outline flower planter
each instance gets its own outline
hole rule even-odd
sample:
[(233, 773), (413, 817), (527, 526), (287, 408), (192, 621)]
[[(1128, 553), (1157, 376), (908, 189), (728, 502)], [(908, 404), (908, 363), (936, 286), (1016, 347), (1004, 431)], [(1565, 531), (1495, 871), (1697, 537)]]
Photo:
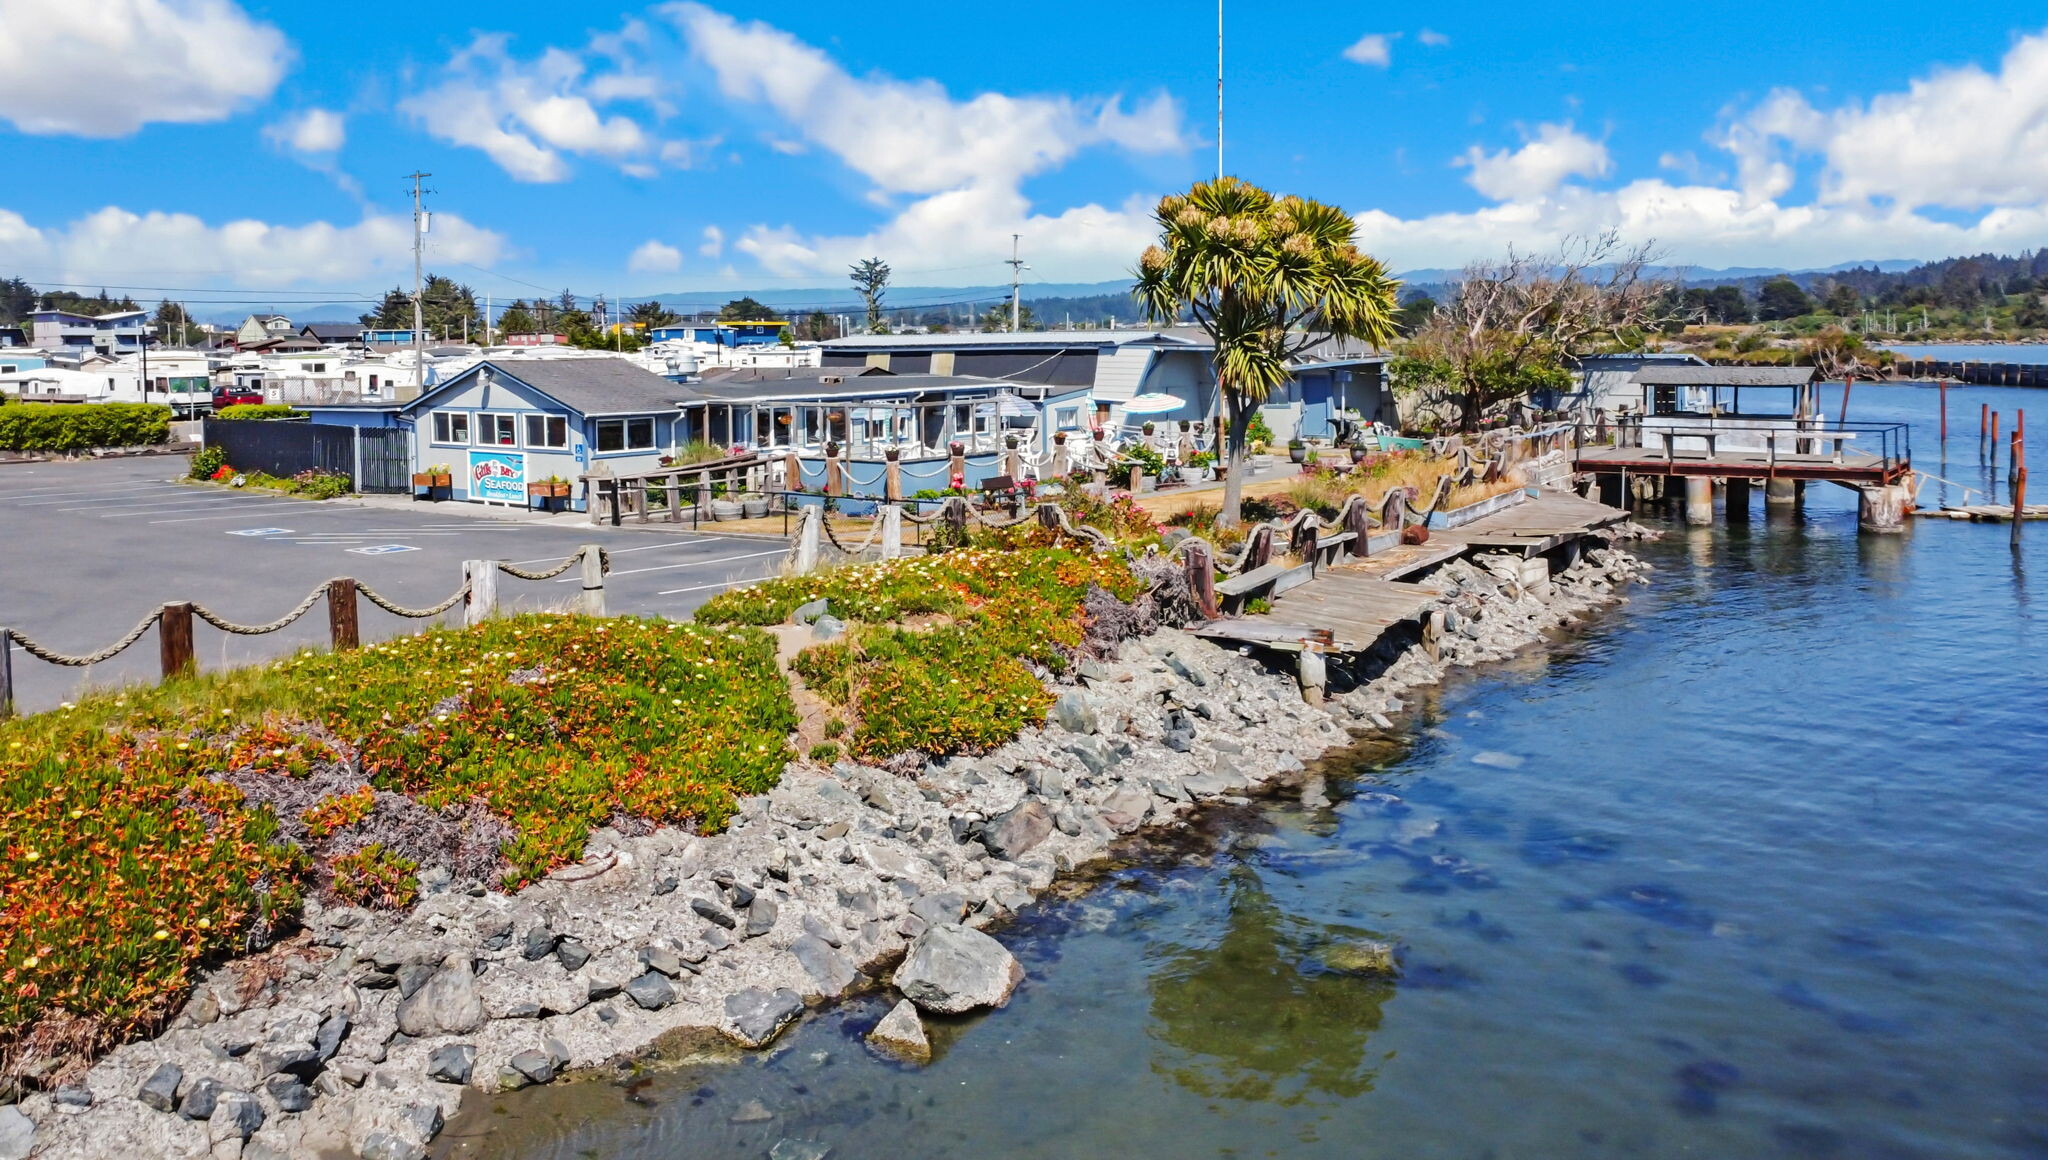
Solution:
[(567, 498), (570, 492), (570, 485), (563, 483), (531, 483), (525, 486), (530, 498), (535, 496), (545, 499), (560, 499)]
[(714, 520), (724, 521), (742, 518), (744, 511), (743, 505), (737, 501), (726, 499), (713, 499), (709, 505), (709, 512)]
[(1358, 464), (1363, 462), (1367, 458), (1368, 450), (1361, 446), (1355, 446), (1350, 449), (1350, 456), (1352, 464)]
[(751, 497), (741, 501), (744, 517), (749, 519), (764, 518), (770, 514), (770, 499), (764, 496), (762, 497)]
[(1269, 454), (1255, 454), (1250, 457), (1250, 464), (1253, 471), (1262, 471), (1270, 469), (1273, 465), (1273, 457)]
[(446, 489), (452, 487), (452, 474), (413, 473), (412, 482), (413, 487)]
[(1227, 480), (1229, 468), (1227, 464), (1214, 464), (1210, 469), (1213, 473), (1213, 479), (1220, 482)]
[(1289, 461), (1295, 464), (1302, 464), (1306, 461), (1307, 448), (1303, 446), (1289, 446), (1288, 451)]
[(1431, 516), (1428, 527), (1446, 530), (1459, 527), (1501, 510), (1518, 505), (1532, 498), (1531, 489), (1518, 488), (1512, 491), (1497, 495), (1457, 509), (1436, 512)]

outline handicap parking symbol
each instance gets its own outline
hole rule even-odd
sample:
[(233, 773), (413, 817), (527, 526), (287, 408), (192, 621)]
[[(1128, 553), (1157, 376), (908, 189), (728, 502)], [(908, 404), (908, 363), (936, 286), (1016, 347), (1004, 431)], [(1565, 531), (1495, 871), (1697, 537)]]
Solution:
[(377, 555), (420, 550), (415, 546), (399, 544), (383, 544), (346, 549), (354, 554)]
[(258, 528), (232, 530), (228, 531), (227, 534), (247, 537), (285, 535), (291, 534), (291, 529), (272, 527)]

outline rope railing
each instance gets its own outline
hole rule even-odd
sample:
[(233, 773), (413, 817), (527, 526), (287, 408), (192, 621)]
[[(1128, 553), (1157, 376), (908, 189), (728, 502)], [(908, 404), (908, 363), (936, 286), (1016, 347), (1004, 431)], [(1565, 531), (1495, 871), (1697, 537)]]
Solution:
[(495, 572), (535, 581), (554, 579), (580, 564), (586, 564), (582, 609), (586, 615), (604, 615), (603, 575), (611, 570), (608, 552), (596, 545), (587, 545), (550, 570), (528, 571), (502, 561), (473, 561), (466, 565), (466, 579), (449, 597), (427, 607), (405, 606), (350, 577), (334, 577), (317, 587), (285, 614), (267, 623), (245, 624), (232, 620), (197, 602), (171, 601), (158, 606), (113, 644), (88, 654), (64, 653), (8, 628), (0, 627), (0, 719), (12, 715), (15, 702), (11, 656), (15, 645), (32, 658), (60, 667), (83, 668), (109, 661), (133, 646), (154, 627), (159, 630), (162, 676), (190, 675), (196, 669), (192, 633), (195, 619), (234, 636), (261, 636), (281, 631), (305, 617), (324, 598), (328, 604), (331, 644), (337, 649), (355, 648), (360, 642), (357, 614), (357, 597), (397, 617), (416, 620), (438, 616), (466, 602), (466, 622), (473, 625), (497, 613)]

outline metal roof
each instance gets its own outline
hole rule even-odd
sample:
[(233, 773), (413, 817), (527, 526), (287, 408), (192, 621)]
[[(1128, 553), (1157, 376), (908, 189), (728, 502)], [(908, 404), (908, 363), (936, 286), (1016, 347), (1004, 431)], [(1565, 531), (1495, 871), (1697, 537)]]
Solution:
[(418, 406), (485, 367), (543, 393), (584, 416), (663, 413), (672, 409), (677, 403), (694, 397), (691, 389), (619, 358), (595, 357), (505, 362), (486, 360), (442, 382), (408, 406)]
[(1011, 348), (1112, 347), (1144, 343), (1194, 347), (1207, 345), (1206, 340), (1198, 341), (1160, 329), (1135, 330), (1063, 330), (985, 333), (973, 332), (903, 335), (857, 335), (823, 341), (820, 345), (828, 349), (872, 350)]
[(994, 378), (921, 374), (859, 374), (859, 368), (797, 368), (812, 373), (786, 376), (771, 368), (744, 368), (745, 375), (705, 376), (705, 380), (684, 389), (694, 392), (689, 402), (722, 402), (737, 403), (811, 399), (886, 399), (927, 394), (952, 394), (966, 391), (1043, 390), (1034, 384), (1021, 385)]
[(1633, 377), (1634, 383), (1650, 386), (1798, 387), (1813, 382), (1818, 374), (1814, 367), (1699, 366), (1693, 365), (1663, 366), (1644, 366)]

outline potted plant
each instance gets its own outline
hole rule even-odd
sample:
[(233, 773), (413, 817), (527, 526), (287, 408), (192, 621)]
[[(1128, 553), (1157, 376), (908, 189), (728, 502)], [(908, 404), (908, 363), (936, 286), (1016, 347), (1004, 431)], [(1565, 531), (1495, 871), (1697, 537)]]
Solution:
[(432, 498), (440, 498), (432, 494), (438, 492), (446, 494), (452, 487), (452, 468), (446, 464), (429, 465), (424, 471), (415, 473), (410, 477), (414, 489), (426, 489)]
[(708, 506), (710, 516), (715, 520), (733, 520), (741, 518), (744, 513), (743, 505), (735, 498), (728, 496), (728, 487), (725, 483), (712, 484), (712, 498)]
[(770, 499), (765, 495), (749, 492), (739, 497), (744, 518), (754, 519), (766, 517), (770, 510)]
[(1289, 458), (1292, 463), (1299, 464), (1306, 462), (1307, 452), (1306, 442), (1297, 437), (1289, 440), (1287, 445)]
[(1155, 428), (1154, 422), (1149, 420), (1142, 423), (1141, 429), (1143, 434), (1149, 437), (1154, 434)]
[(1362, 463), (1366, 459), (1368, 452), (1366, 448), (1362, 445), (1354, 445), (1349, 450), (1351, 460), (1354, 465)]
[(544, 499), (566, 499), (570, 493), (571, 483), (559, 475), (550, 475), (541, 480), (528, 483), (526, 487), (529, 496), (538, 496)]

